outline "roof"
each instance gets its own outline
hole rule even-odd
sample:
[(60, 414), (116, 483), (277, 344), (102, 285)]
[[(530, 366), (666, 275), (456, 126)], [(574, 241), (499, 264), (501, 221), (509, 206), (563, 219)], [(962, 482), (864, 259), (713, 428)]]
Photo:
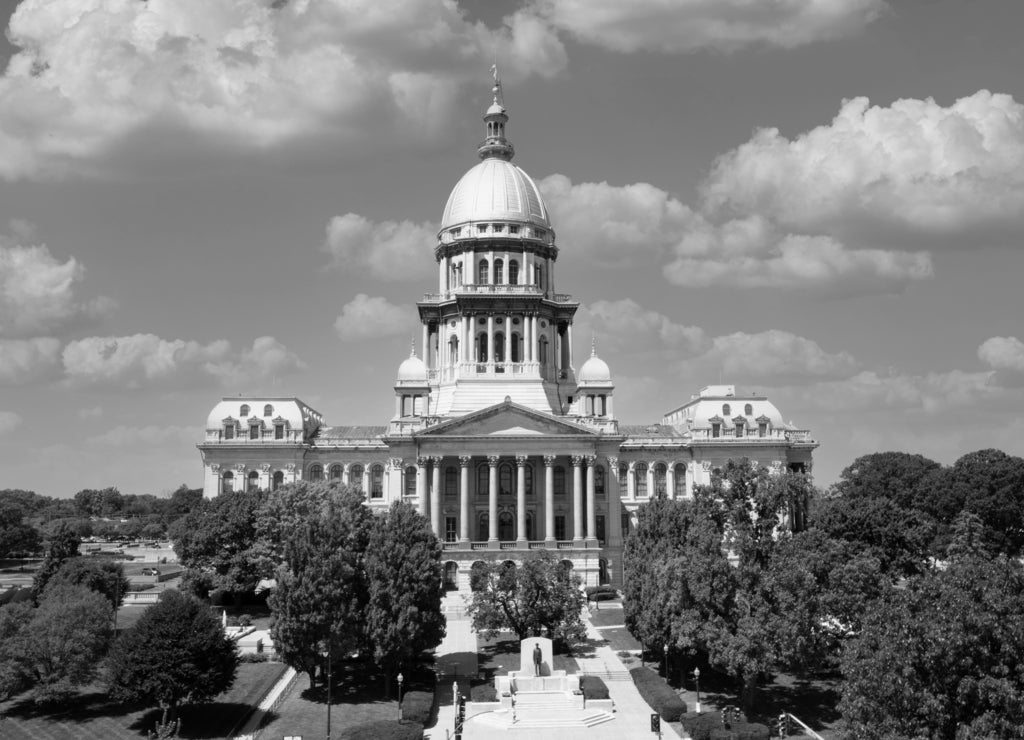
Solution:
[(440, 227), (441, 231), (461, 224), (496, 221), (536, 225), (550, 229), (548, 212), (538, 187), (529, 175), (517, 166), (506, 160), (497, 158), (489, 158), (480, 162), (463, 175), (451, 192), (444, 210)]

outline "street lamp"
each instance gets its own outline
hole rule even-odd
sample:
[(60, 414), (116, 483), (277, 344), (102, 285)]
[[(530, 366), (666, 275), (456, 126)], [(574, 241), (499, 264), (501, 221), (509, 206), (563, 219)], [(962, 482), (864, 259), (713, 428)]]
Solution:
[(402, 689), (404, 678), (400, 671), (397, 676), (398, 692), (398, 719), (400, 723), (403, 719), (402, 712)]
[(700, 672), (699, 667), (695, 667), (693, 673), (694, 678), (696, 687), (696, 713), (700, 714), (701, 712), (699, 685)]
[(668, 683), (668, 670), (667, 665), (668, 649), (668, 645), (667, 643), (663, 645), (663, 670), (665, 678), (666, 683)]
[(326, 740), (331, 740), (331, 694), (332, 672), (332, 662), (329, 642), (324, 644), (327, 646), (322, 650), (321, 655), (327, 659), (327, 717)]

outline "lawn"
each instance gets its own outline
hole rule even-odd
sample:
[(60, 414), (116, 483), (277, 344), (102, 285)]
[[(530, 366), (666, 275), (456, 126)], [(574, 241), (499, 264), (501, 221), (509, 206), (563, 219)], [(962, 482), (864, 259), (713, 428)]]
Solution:
[[(160, 718), (160, 710), (120, 704), (109, 700), (99, 685), (88, 688), (55, 711), (38, 712), (27, 698), (17, 698), (0, 704), (0, 736), (6, 740), (57, 740), (68, 738), (79, 740), (137, 740), (144, 737)], [(241, 664), (233, 687), (209, 704), (187, 707), (180, 712), (182, 723), (181, 738), (222, 738), (230, 734), (243, 720), (285, 671), (285, 665), (277, 663)]]

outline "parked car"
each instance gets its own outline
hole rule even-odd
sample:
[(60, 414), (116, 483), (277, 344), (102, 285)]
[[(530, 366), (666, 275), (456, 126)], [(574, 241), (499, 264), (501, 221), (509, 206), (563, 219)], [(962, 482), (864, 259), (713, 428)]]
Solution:
[(141, 574), (144, 576), (159, 576), (160, 574), (159, 569), (150, 567), (142, 568)]

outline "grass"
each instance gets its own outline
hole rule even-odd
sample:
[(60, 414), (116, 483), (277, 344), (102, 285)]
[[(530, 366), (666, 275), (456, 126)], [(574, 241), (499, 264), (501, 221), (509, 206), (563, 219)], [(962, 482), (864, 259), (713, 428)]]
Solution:
[[(109, 700), (100, 686), (91, 686), (55, 710), (38, 711), (26, 696), (0, 704), (0, 736), (6, 740), (57, 740), (65, 738), (80, 740), (138, 740), (145, 737), (162, 715), (157, 709), (122, 704)], [(179, 713), (182, 723), (181, 738), (223, 738), (239, 725), (286, 669), (279, 663), (241, 664), (232, 688), (208, 704), (185, 707)]]

